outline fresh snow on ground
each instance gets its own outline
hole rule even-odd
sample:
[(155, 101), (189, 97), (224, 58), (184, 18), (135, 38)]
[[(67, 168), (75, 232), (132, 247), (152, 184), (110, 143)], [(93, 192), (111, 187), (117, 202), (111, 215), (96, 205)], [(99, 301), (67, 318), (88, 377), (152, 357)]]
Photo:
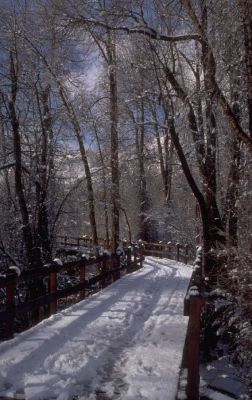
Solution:
[(53, 316), (27, 331), (18, 335), (13, 339), (0, 345), (0, 396), (8, 396), (12, 397), (16, 394), (24, 393), (26, 400), (49, 400), (53, 399), (64, 400), (77, 399), (81, 400), (110, 399), (136, 400), (140, 399), (159, 400), (174, 400), (176, 392), (188, 317), (183, 317), (183, 301), (192, 271), (190, 267), (176, 261), (147, 257), (141, 270), (125, 276), (95, 295)]

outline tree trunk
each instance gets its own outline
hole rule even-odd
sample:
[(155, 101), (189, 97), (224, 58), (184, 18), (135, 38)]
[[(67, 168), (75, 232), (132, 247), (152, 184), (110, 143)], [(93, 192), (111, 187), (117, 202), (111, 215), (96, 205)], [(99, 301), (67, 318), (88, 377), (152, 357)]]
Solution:
[[(187, 161), (176, 131), (173, 117), (169, 117), (168, 112), (166, 117), (168, 122), (169, 130), (175, 148), (182, 167), (183, 172), (190, 187), (198, 203), (201, 215), (202, 226), (203, 234), (203, 244), (204, 264), (205, 272), (211, 277), (211, 281), (214, 282), (216, 279), (217, 267), (216, 258), (216, 254), (211, 249), (216, 249), (217, 245), (216, 235), (213, 233), (211, 224), (209, 218), (207, 205), (204, 196), (198, 187), (193, 176)], [(170, 107), (166, 108), (170, 110)]]
[[(221, 108), (226, 118), (226, 120), (234, 135), (236, 135), (247, 147), (250, 152), (252, 152), (252, 137), (245, 132), (242, 128), (239, 122), (234, 114), (230, 105), (220, 88), (215, 78), (216, 69), (216, 65), (215, 60), (212, 49), (208, 42), (207, 32), (205, 32), (203, 27), (200, 22), (193, 8), (190, 0), (180, 0), (183, 5), (187, 11), (193, 22), (197, 31), (201, 37), (201, 41), (206, 43), (208, 47), (208, 58), (209, 68), (211, 68), (211, 74), (209, 74), (209, 84), (211, 87), (211, 91), (214, 95), (217, 102)], [(202, 0), (203, 5), (204, 7), (205, 1)]]
[(248, 118), (248, 124), (249, 134), (252, 139), (252, 5), (251, 0), (239, 0), (240, 7), (242, 16), (244, 35), (245, 62), (245, 66), (246, 68), (245, 72), (247, 92), (247, 96)]
[[(237, 203), (239, 192), (240, 175), (241, 141), (237, 137), (233, 137), (230, 146), (231, 160), (228, 178), (228, 184), (226, 196), (226, 201), (224, 213), (224, 220), (227, 226), (229, 247), (238, 247), (238, 214)], [(240, 114), (239, 104), (236, 102), (234, 102), (233, 107), (233, 111), (236, 115), (238, 119)]]
[(165, 130), (164, 143), (163, 147), (162, 147), (159, 129), (158, 128), (158, 124), (156, 110), (154, 109), (152, 113), (155, 124), (155, 133), (157, 144), (159, 162), (161, 174), (163, 185), (164, 194), (167, 205), (171, 199), (172, 172), (172, 166), (173, 148), (173, 144), (170, 140), (168, 129)]
[(110, 129), (111, 151), (111, 187), (112, 219), (112, 232), (111, 236), (112, 242), (112, 251), (115, 252), (117, 247), (119, 243), (119, 218), (120, 200), (119, 185), (120, 181), (119, 174), (118, 141), (118, 111), (117, 88), (116, 65), (116, 53), (115, 44), (112, 36), (108, 33), (107, 53), (108, 61), (109, 89), (110, 91), (109, 95), (110, 97)]
[(98, 238), (96, 225), (95, 210), (95, 204), (93, 188), (92, 178), (90, 169), (85, 148), (82, 137), (81, 130), (78, 120), (73, 107), (69, 101), (63, 88), (59, 82), (58, 83), (59, 89), (59, 93), (69, 115), (77, 141), (78, 141), (81, 157), (84, 167), (86, 179), (88, 196), (89, 212), (89, 217), (91, 228), (92, 235), (93, 245), (98, 245)]
[(12, 128), (14, 148), (15, 166), (15, 188), (21, 214), (22, 224), (22, 229), (23, 237), (25, 248), (27, 261), (30, 267), (32, 266), (33, 262), (33, 241), (28, 209), (25, 197), (23, 182), (22, 177), (22, 155), (20, 135), (19, 128), (19, 122), (16, 111), (16, 98), (18, 90), (18, 80), (17, 73), (12, 52), (10, 54), (10, 70), (11, 90), (11, 94), (10, 99), (8, 103), (9, 113)]
[(95, 122), (93, 123), (94, 127), (94, 131), (98, 148), (100, 159), (102, 166), (102, 177), (103, 195), (104, 213), (104, 219), (105, 233), (106, 243), (107, 249), (109, 246), (109, 224), (108, 203), (107, 186), (106, 171), (106, 167), (103, 156), (99, 137), (97, 128)]
[(51, 246), (49, 234), (49, 228), (48, 211), (46, 203), (48, 184), (50, 178), (52, 162), (49, 147), (48, 139), (53, 137), (52, 128), (52, 121), (51, 112), (49, 104), (50, 90), (49, 84), (42, 93), (42, 105), (43, 109), (40, 108), (40, 101), (38, 91), (37, 94), (37, 98), (41, 121), (42, 133), (41, 156), (38, 169), (39, 182), (36, 182), (38, 210), (37, 225), (37, 245), (42, 251), (42, 259), (47, 262), (51, 261)]
[(78, 142), (82, 161), (84, 166), (87, 184), (88, 197), (89, 211), (89, 216), (92, 234), (93, 242), (94, 245), (98, 245), (98, 238), (96, 225), (95, 210), (95, 204), (93, 188), (92, 179), (88, 161), (85, 148), (83, 141), (81, 132), (81, 128), (76, 114), (74, 108), (71, 103), (64, 88), (47, 59), (39, 49), (26, 37), (25, 39), (36, 53), (43, 61), (46, 67), (51, 75), (54, 79), (57, 86), (60, 97), (65, 107), (71, 122), (76, 138)]
[(136, 147), (137, 155), (139, 170), (139, 179), (138, 177), (139, 185), (139, 193), (138, 191), (139, 199), (139, 208), (140, 206), (139, 215), (139, 229), (138, 238), (144, 241), (150, 241), (151, 235), (148, 217), (149, 201), (147, 191), (147, 185), (145, 172), (144, 157), (144, 141), (145, 131), (144, 124), (145, 120), (143, 99), (141, 99), (140, 110), (140, 125), (139, 122), (136, 126)]
[[(172, 109), (171, 104), (168, 104), (163, 94), (162, 98), (168, 123), (170, 133), (186, 178), (197, 200), (200, 207), (203, 231), (203, 240), (205, 259), (205, 267), (208, 272), (216, 275), (217, 267), (217, 256), (216, 251), (223, 243), (224, 238), (217, 207), (215, 193), (215, 175), (211, 175), (210, 167), (211, 163), (215, 159), (209, 150), (209, 158), (207, 170), (205, 164), (206, 152), (204, 142), (203, 132), (198, 130), (197, 121), (193, 106), (187, 94), (178, 81), (174, 74), (170, 69), (168, 65), (164, 64), (154, 49), (156, 55), (163, 68), (166, 78), (179, 98), (184, 104), (188, 111), (187, 112), (188, 125), (195, 145), (197, 161), (201, 175), (203, 179), (203, 184), (205, 181), (214, 188), (214, 195), (211, 199), (212, 194), (209, 190), (207, 200), (198, 187), (193, 177), (189, 166), (186, 159), (177, 134), (175, 129), (174, 118), (170, 117), (167, 110)], [(167, 86), (167, 92), (165, 96), (169, 95), (169, 89)], [(210, 219), (208, 214), (209, 210), (211, 211)], [(215, 215), (218, 215), (215, 224)]]
[(166, 191), (166, 202), (169, 203), (171, 199), (171, 195), (172, 181), (173, 168), (172, 164), (173, 160), (174, 145), (171, 139), (169, 134), (169, 130), (167, 129), (165, 133), (164, 144), (165, 165), (166, 185), (165, 189)]
[[(208, 104), (207, 114), (208, 124), (210, 119), (207, 150), (205, 150), (204, 141), (204, 137), (200, 136), (203, 134), (198, 129), (196, 116), (192, 105), (187, 95), (167, 65), (164, 68), (166, 76), (171, 85), (179, 97), (187, 108), (188, 112), (187, 116), (189, 129), (190, 129), (195, 146), (198, 165), (203, 181), (206, 198), (204, 198), (206, 208), (209, 215), (207, 224), (209, 230), (210, 240), (213, 249), (219, 248), (225, 241), (225, 238), (223, 234), (223, 227), (218, 208), (216, 198), (216, 188), (215, 165), (216, 141), (216, 134), (214, 126), (215, 120), (214, 121), (211, 104)], [(213, 270), (213, 256), (212, 258), (211, 265)], [(213, 130), (210, 129), (213, 124)], [(209, 74), (206, 78), (209, 79)], [(172, 124), (170, 127), (173, 130)]]
[[(218, 207), (216, 198), (217, 194), (216, 175), (216, 159), (217, 141), (216, 122), (213, 108), (214, 106), (214, 95), (211, 83), (211, 78), (215, 73), (215, 68), (211, 61), (211, 54), (208, 43), (207, 41), (202, 41), (202, 62), (204, 77), (204, 81), (206, 97), (206, 106), (205, 115), (206, 125), (205, 129), (206, 137), (206, 147), (203, 178), (203, 184), (208, 211), (209, 219), (211, 226), (212, 234), (216, 236), (216, 240), (221, 243), (225, 244), (224, 228)], [(202, 28), (206, 34), (208, 27), (207, 7), (204, 1), (201, 3), (202, 7)]]

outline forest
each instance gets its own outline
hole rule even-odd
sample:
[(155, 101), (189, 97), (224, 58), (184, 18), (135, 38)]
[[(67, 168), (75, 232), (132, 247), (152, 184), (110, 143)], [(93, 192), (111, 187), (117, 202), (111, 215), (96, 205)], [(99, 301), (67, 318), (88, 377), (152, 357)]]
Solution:
[(122, 240), (154, 242), (177, 242), (202, 247), (204, 268), (210, 289), (217, 289), (225, 301), (221, 310), (215, 317), (225, 323), (224, 335), (233, 345), (235, 362), (252, 363), (252, 231), (252, 4), (250, 0), (33, 0), (0, 0), (0, 216), (0, 268), (3, 272), (11, 264), (23, 269), (38, 267), (54, 259), (56, 235), (90, 236), (95, 247), (102, 237), (116, 250)]

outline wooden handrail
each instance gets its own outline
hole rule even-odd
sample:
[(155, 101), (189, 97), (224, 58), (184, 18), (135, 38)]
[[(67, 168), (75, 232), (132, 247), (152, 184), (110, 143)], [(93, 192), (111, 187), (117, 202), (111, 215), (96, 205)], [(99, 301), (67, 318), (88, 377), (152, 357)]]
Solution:
[[(145, 255), (151, 255), (159, 257), (175, 258), (178, 261), (182, 261), (187, 264), (190, 259), (193, 259), (194, 255), (193, 253), (190, 257), (190, 250), (192, 246), (187, 245), (189, 244), (184, 244), (168, 242), (167, 243), (161, 242), (153, 242), (139, 241), (135, 243), (131, 243), (126, 240), (121, 240), (122, 244), (127, 247), (130, 245), (138, 245), (140, 244), (144, 246), (144, 251)], [(58, 238), (58, 244), (67, 247), (76, 247), (77, 249), (83, 244), (88, 244), (90, 248), (92, 245), (92, 238), (87, 236), (80, 237), (66, 236), (56, 236), (56, 243)], [(103, 246), (106, 242), (106, 240), (102, 238), (99, 238), (98, 241)]]
[[(14, 319), (29, 312), (33, 312), (44, 306), (49, 305), (49, 310), (47, 310), (46, 316), (53, 314), (57, 311), (57, 300), (79, 292), (78, 300), (82, 300), (86, 294), (86, 290), (90, 292), (95, 284), (100, 283), (100, 288), (107, 284), (112, 280), (119, 279), (121, 270), (130, 271), (132, 267), (137, 268), (141, 268), (143, 256), (141, 247), (139, 250), (135, 248), (132, 251), (128, 248), (126, 254), (122, 255), (114, 254), (110, 256), (105, 254), (96, 258), (86, 259), (82, 258), (78, 260), (65, 263), (61, 266), (55, 262), (40, 268), (23, 271), (19, 277), (13, 272), (4, 276), (0, 276), (0, 288), (5, 288), (6, 292), (6, 302), (0, 311), (0, 320), (6, 323), (6, 338), (12, 337), (14, 332)], [(39, 297), (20, 304), (15, 304), (15, 294), (18, 284), (33, 281), (44, 278), (49, 276), (49, 292)], [(57, 287), (57, 274), (61, 272), (69, 271), (74, 269), (79, 275), (79, 283), (72, 286), (59, 290)], [(85, 273), (86, 266), (97, 265), (101, 266), (98, 274), (88, 280)], [(131, 260), (134, 256), (134, 261)]]
[(204, 302), (204, 281), (202, 259), (202, 255), (200, 251), (198, 251), (197, 257), (192, 275), (184, 301), (184, 315), (189, 317), (185, 351), (186, 365), (188, 373), (186, 391), (186, 400), (199, 400), (199, 393), (200, 375), (199, 371), (200, 367), (200, 340), (201, 318), (201, 309)]
[[(76, 237), (78, 236), (68, 236), (58, 235), (54, 238), (59, 239), (64, 243), (66, 241), (68, 244), (70, 239), (76, 242), (76, 244), (81, 241), (85, 242), (89, 242), (93, 239), (92, 238), (88, 236)], [(148, 242), (140, 240), (136, 242), (132, 242), (132, 244), (142, 244), (151, 246), (162, 247), (174, 247), (178, 244), (177, 243), (169, 242)], [(98, 238), (98, 243), (103, 243), (107, 240), (103, 238)], [(121, 239), (120, 242), (123, 243), (130, 244), (128, 240)], [(188, 245), (184, 245), (180, 244), (181, 247), (185, 247)]]
[(170, 258), (175, 259), (178, 261), (183, 261), (186, 265), (191, 258), (192, 260), (192, 256), (190, 256), (189, 251), (189, 245), (182, 245), (178, 243), (170, 243), (172, 242), (164, 243), (151, 243), (143, 242), (144, 246), (144, 254), (146, 255), (150, 255), (165, 258)]

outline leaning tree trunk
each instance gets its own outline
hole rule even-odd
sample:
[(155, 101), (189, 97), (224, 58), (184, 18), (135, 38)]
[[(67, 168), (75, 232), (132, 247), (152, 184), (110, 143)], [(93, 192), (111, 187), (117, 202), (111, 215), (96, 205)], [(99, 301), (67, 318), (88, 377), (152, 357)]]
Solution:
[(173, 159), (174, 147), (173, 143), (170, 138), (169, 132), (167, 129), (165, 133), (164, 144), (164, 150), (165, 166), (166, 184), (165, 188), (166, 196), (166, 202), (169, 203), (171, 199), (172, 187), (173, 167)]
[[(217, 272), (217, 263), (216, 252), (210, 249), (216, 250), (221, 247), (225, 241), (225, 237), (223, 234), (223, 227), (216, 201), (216, 189), (215, 166), (216, 138), (216, 133), (213, 131), (213, 137), (209, 136), (207, 148), (205, 150), (204, 139), (201, 132), (198, 128), (197, 121), (193, 106), (187, 94), (181, 86), (173, 73), (170, 69), (168, 65), (164, 65), (164, 70), (166, 77), (179, 98), (185, 104), (187, 111), (188, 124), (195, 146), (197, 161), (202, 179), (204, 184), (204, 195), (200, 192), (201, 195), (198, 194), (196, 188), (188, 182), (200, 206), (203, 227), (204, 247), (205, 251), (206, 269), (216, 274)], [(167, 115), (167, 119), (169, 127), (170, 133), (175, 130), (173, 119)], [(189, 165), (186, 173), (183, 167), (182, 160), (179, 155), (185, 177), (191, 181), (190, 174), (191, 176)], [(211, 120), (211, 125), (213, 125), (211, 103), (209, 108), (207, 118)], [(178, 149), (173, 138), (174, 145), (178, 154)], [(165, 108), (167, 111), (170, 107), (165, 104)], [(184, 152), (181, 147), (182, 154)]]
[[(182, 169), (188, 183), (198, 203), (200, 211), (202, 224), (203, 236), (203, 243), (204, 265), (205, 271), (210, 277), (212, 282), (216, 282), (216, 258), (211, 249), (216, 249), (216, 239), (215, 235), (212, 235), (212, 229), (208, 214), (208, 210), (206, 202), (204, 196), (197, 185), (185, 156), (184, 152), (174, 125), (174, 118), (166, 113), (166, 115), (170, 134), (179, 159), (181, 164)], [(172, 107), (167, 107), (166, 110), (170, 109)]]
[[(225, 208), (224, 213), (224, 220), (227, 226), (228, 238), (229, 246), (234, 248), (238, 246), (238, 211), (237, 202), (239, 194), (240, 175), (241, 153), (241, 141), (237, 137), (233, 137), (230, 143), (230, 147), (231, 159), (228, 177), (228, 184), (227, 188)], [(234, 102), (233, 107), (233, 111), (238, 119), (240, 113), (239, 104), (236, 102)]]
[(93, 242), (94, 246), (98, 244), (98, 239), (96, 223), (95, 212), (95, 203), (93, 187), (92, 178), (88, 160), (85, 147), (83, 141), (80, 125), (76, 114), (73, 105), (69, 99), (66, 91), (60, 80), (58, 78), (52, 67), (42, 52), (26, 37), (25, 39), (36, 53), (43, 61), (46, 67), (51, 75), (54, 79), (57, 86), (60, 97), (64, 105), (70, 120), (75, 135), (78, 143), (82, 161), (84, 166), (87, 184), (88, 199), (89, 209), (89, 216), (92, 234)]
[[(209, 44), (207, 34), (199, 20), (190, 0), (180, 0), (182, 4), (185, 8), (191, 18), (196, 30), (201, 37), (201, 43), (204, 42), (208, 45), (208, 62), (211, 69), (211, 74), (209, 74), (209, 84), (212, 92), (216, 101), (221, 108), (226, 118), (227, 123), (232, 131), (246, 146), (249, 151), (252, 152), (252, 137), (245, 132), (241, 126), (238, 120), (232, 110), (232, 108), (224, 95), (217, 82), (215, 77), (216, 71), (216, 64), (213, 52), (211, 47)], [(202, 0), (203, 8), (207, 3), (203, 0)]]
[(252, 5), (251, 0), (239, 0), (242, 17), (243, 24), (244, 38), (245, 62), (245, 73), (247, 93), (248, 120), (249, 135), (252, 139)]
[[(204, 91), (206, 95), (205, 119), (206, 123), (205, 129), (206, 137), (206, 146), (205, 159), (203, 167), (204, 174), (202, 173), (205, 196), (211, 228), (211, 234), (218, 243), (225, 245), (225, 240), (224, 228), (217, 203), (216, 165), (217, 137), (217, 130), (216, 121), (213, 108), (214, 108), (214, 95), (211, 83), (211, 77), (215, 74), (215, 69), (211, 61), (210, 51), (209, 46), (207, 41), (202, 41), (202, 62), (204, 77)], [(208, 26), (208, 22), (207, 7), (204, 1), (202, 4), (202, 27), (205, 33), (207, 32)]]
[(109, 32), (108, 36), (107, 51), (108, 66), (109, 84), (110, 114), (110, 129), (111, 151), (111, 182), (112, 224), (112, 231), (111, 235), (112, 245), (112, 251), (115, 251), (119, 243), (119, 231), (120, 197), (119, 186), (120, 182), (119, 173), (118, 141), (118, 109), (117, 88), (116, 65), (116, 59), (115, 44)]
[(144, 138), (145, 134), (144, 121), (145, 118), (144, 113), (144, 106), (143, 101), (141, 98), (140, 113), (141, 117), (140, 124), (140, 128), (137, 124), (135, 128), (136, 130), (136, 147), (137, 155), (139, 170), (139, 175), (138, 179), (139, 185), (139, 190), (138, 194), (139, 200), (139, 227), (138, 238), (144, 241), (150, 241), (151, 237), (150, 227), (148, 218), (149, 204), (149, 200), (147, 192), (147, 185), (145, 172), (144, 157)]
[(101, 163), (102, 165), (102, 190), (103, 194), (102, 199), (104, 206), (104, 222), (105, 230), (106, 246), (108, 249), (109, 245), (109, 223), (108, 202), (107, 184), (106, 171), (106, 167), (103, 155), (99, 137), (97, 128), (95, 122), (94, 125), (94, 131), (96, 139), (99, 154)]
[(163, 184), (164, 195), (167, 205), (171, 199), (172, 174), (173, 144), (170, 138), (168, 129), (165, 130), (164, 140), (164, 144), (162, 148), (162, 146), (159, 129), (158, 130), (158, 125), (156, 109), (152, 109), (152, 113), (155, 125), (155, 133), (157, 144), (158, 155), (161, 175)]
[(39, 94), (37, 91), (37, 98), (41, 121), (42, 134), (41, 155), (40, 164), (38, 167), (38, 175), (41, 176), (36, 188), (38, 208), (37, 223), (37, 245), (42, 251), (42, 257), (48, 263), (51, 259), (51, 246), (49, 232), (49, 226), (48, 211), (46, 203), (49, 179), (52, 172), (50, 168), (52, 164), (51, 159), (50, 161), (51, 156), (49, 148), (49, 138), (53, 137), (52, 128), (52, 122), (51, 111), (49, 106), (50, 86), (48, 85), (42, 93), (42, 110), (40, 104)]
[(65, 91), (61, 84), (57, 81), (59, 89), (59, 93), (61, 98), (70, 118), (71, 123), (78, 143), (82, 161), (84, 166), (85, 173), (87, 186), (88, 199), (89, 209), (89, 218), (91, 227), (92, 235), (93, 245), (98, 245), (98, 239), (96, 223), (95, 210), (95, 202), (94, 195), (92, 178), (88, 160), (85, 147), (83, 141), (82, 137), (81, 128), (77, 116), (73, 107), (67, 96)]
[(21, 215), (22, 223), (22, 230), (25, 249), (27, 262), (31, 267), (33, 263), (33, 241), (28, 209), (25, 197), (22, 175), (22, 154), (19, 122), (16, 110), (16, 100), (18, 89), (18, 80), (17, 73), (12, 52), (10, 54), (10, 71), (11, 89), (11, 93), (8, 105), (10, 120), (12, 128), (14, 149), (15, 167), (15, 189), (18, 200)]

